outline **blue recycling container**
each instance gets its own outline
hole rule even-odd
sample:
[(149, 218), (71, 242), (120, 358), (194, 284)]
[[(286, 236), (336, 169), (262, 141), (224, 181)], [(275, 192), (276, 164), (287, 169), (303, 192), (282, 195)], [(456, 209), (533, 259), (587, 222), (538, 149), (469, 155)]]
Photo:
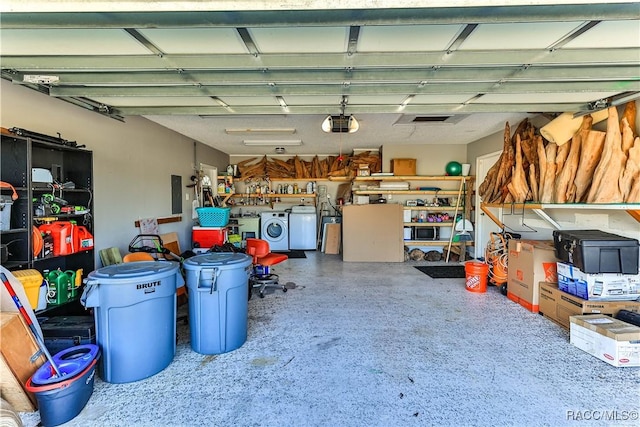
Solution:
[(96, 326), (96, 342), (102, 350), (98, 373), (104, 381), (112, 383), (127, 383), (147, 378), (165, 369), (173, 360), (176, 350), (176, 289), (184, 285), (184, 281), (180, 272), (178, 263), (167, 261), (143, 261), (111, 265), (95, 270), (88, 275), (81, 301), (86, 308), (93, 307)]
[(242, 346), (247, 338), (248, 306), (248, 281), (251, 270), (252, 258), (245, 254), (229, 252), (205, 253), (188, 259), (183, 264), (189, 296), (189, 318), (191, 345), (193, 351), (203, 354), (219, 354), (229, 352)]

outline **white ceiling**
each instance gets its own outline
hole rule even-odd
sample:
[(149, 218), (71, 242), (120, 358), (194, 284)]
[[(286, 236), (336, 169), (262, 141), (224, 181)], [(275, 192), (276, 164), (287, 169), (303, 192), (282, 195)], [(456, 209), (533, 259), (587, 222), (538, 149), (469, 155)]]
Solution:
[[(465, 144), (502, 130), (505, 122), (516, 123), (524, 117), (545, 114), (546, 118), (565, 111), (580, 112), (640, 97), (640, 2), (603, 3), (590, 1), (465, 1), (429, 2), (430, 7), (421, 7), (424, 1), (393, 2), (364, 0), (348, 2), (324, 1), (234, 2), (215, 2), (9, 1), (1, 5), (0, 58), (2, 77), (121, 120), (139, 115), (232, 155), (273, 154), (277, 141), (302, 140), (301, 147), (286, 146), (287, 154), (331, 154), (356, 148), (374, 148), (389, 144)], [(325, 116), (343, 113), (357, 117), (361, 130), (352, 134), (326, 134), (319, 128)], [(450, 116), (443, 123), (415, 123), (415, 116)], [(274, 140), (273, 146), (245, 147), (242, 140)], [(245, 133), (228, 134), (224, 129), (252, 129)], [(35, 83), (24, 82), (31, 76), (43, 76)]]

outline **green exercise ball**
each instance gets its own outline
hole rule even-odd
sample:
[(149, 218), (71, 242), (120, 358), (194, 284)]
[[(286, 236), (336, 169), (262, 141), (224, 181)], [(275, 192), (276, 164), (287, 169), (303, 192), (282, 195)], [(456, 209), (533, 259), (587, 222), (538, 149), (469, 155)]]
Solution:
[(447, 175), (452, 176), (457, 176), (461, 175), (462, 171), (462, 164), (456, 161), (451, 161), (446, 165), (445, 170)]

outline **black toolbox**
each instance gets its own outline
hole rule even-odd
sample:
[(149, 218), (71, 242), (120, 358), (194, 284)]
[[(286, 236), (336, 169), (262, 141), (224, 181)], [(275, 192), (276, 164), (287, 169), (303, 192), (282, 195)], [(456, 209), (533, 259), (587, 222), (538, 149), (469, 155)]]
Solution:
[(586, 274), (608, 273), (638, 274), (639, 250), (639, 243), (637, 239), (629, 238), (597, 230), (569, 230), (565, 231), (553, 230), (555, 253), (557, 258), (564, 262), (572, 264)]
[(71, 347), (83, 344), (96, 344), (95, 325), (93, 316), (57, 316), (55, 317), (46, 317), (38, 318), (39, 323), (42, 330), (46, 348), (53, 355), (61, 351)]

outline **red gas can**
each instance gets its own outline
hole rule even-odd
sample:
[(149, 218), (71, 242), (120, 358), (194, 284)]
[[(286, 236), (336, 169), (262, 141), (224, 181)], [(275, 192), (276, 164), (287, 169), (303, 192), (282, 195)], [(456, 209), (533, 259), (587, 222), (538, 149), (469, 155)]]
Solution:
[(78, 231), (78, 227), (74, 223), (67, 221), (56, 221), (48, 224), (44, 224), (39, 227), (40, 231), (45, 233), (49, 232), (53, 237), (53, 256), (62, 256), (71, 254), (77, 252), (79, 248)]
[(81, 251), (86, 250), (93, 249), (94, 245), (94, 239), (92, 234), (83, 226), (77, 226), (78, 233), (78, 240), (77, 251)]

